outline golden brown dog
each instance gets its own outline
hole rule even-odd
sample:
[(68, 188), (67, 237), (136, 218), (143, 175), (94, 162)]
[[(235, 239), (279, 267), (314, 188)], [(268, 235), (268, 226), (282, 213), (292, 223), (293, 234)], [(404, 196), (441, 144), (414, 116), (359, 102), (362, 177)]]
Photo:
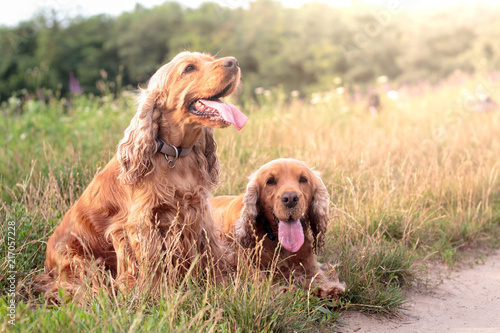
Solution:
[(51, 295), (60, 287), (74, 294), (81, 288), (82, 280), (90, 275), (91, 266), (104, 267), (119, 286), (133, 287), (140, 276), (149, 276), (141, 267), (152, 267), (156, 275), (167, 267), (180, 267), (184, 271), (190, 266), (197, 254), (205, 254), (205, 260), (198, 261), (204, 269), (208, 263), (207, 254), (220, 263), (224, 250), (216, 234), (209, 204), (209, 198), (212, 188), (218, 181), (218, 162), (212, 128), (224, 128), (234, 124), (239, 130), (245, 123), (247, 118), (234, 106), (220, 101), (219, 98), (229, 95), (238, 87), (240, 80), (240, 70), (237, 60), (232, 57), (217, 59), (205, 54), (184, 52), (162, 67), (152, 76), (146, 89), (141, 90), (138, 109), (118, 146), (117, 154), (94, 179), (69, 211), (48, 241), (45, 264), (45, 273), (34, 279), (37, 289)]
[(292, 159), (277, 159), (262, 166), (251, 176), (245, 193), (238, 196), (221, 196), (212, 198), (211, 203), (215, 220), (225, 233), (248, 249), (254, 247), (258, 241), (262, 241), (263, 248), (260, 258), (260, 264), (264, 267), (268, 267), (272, 261), (277, 247), (280, 246), (279, 254), (285, 266), (280, 268), (285, 275), (291, 273), (308, 288), (315, 289), (321, 297), (336, 297), (344, 291), (344, 285), (339, 281), (331, 266), (317, 262), (315, 252), (322, 247), (329, 219), (329, 194), (318, 173), (312, 170), (303, 162)]

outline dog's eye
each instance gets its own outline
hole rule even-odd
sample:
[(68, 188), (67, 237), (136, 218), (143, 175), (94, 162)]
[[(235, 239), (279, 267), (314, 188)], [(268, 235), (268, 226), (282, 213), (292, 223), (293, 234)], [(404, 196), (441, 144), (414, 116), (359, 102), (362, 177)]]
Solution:
[(307, 183), (308, 182), (307, 178), (304, 177), (300, 177), (299, 182), (300, 183)]
[(191, 64), (187, 66), (186, 67), (183, 72), (184, 73), (189, 73), (195, 71), (197, 68), (193, 65)]
[(276, 181), (274, 177), (270, 177), (267, 181), (266, 184), (268, 185), (272, 185), (276, 184)]

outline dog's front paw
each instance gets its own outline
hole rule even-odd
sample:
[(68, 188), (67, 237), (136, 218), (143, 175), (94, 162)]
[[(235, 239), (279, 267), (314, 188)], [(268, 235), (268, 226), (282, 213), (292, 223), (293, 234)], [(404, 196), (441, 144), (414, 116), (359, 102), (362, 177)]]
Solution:
[(345, 286), (344, 284), (339, 282), (339, 283), (327, 281), (326, 281), (319, 285), (318, 288), (317, 293), (320, 298), (336, 298), (343, 294), (345, 290)]

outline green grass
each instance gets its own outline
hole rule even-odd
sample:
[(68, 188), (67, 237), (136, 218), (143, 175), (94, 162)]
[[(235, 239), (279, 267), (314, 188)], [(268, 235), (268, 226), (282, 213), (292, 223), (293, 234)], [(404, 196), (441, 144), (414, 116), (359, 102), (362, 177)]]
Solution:
[[(179, 287), (164, 287), (156, 300), (139, 293), (126, 297), (102, 293), (93, 297), (91, 301), (82, 305), (75, 302), (69, 302), (56, 307), (50, 307), (42, 302), (35, 306), (32, 299), (29, 305), (23, 302), (18, 305), (17, 312), (18, 319), (12, 331), (20, 332), (32, 331), (47, 332), (59, 331), (72, 332), (88, 331), (127, 332), (141, 331), (186, 332), (210, 331), (225, 332), (287, 332), (291, 330), (299, 332), (307, 331), (318, 325), (331, 325), (340, 315), (325, 309), (328, 302), (310, 297), (305, 290), (299, 289), (285, 293), (273, 283), (271, 277), (259, 279), (257, 275), (251, 277), (238, 275), (238, 279), (233, 279), (222, 285), (216, 285), (192, 279), (188, 276)], [(6, 305), (4, 299), (0, 299), (0, 315), (5, 316)]]
[[(389, 313), (405, 305), (404, 291), (419, 277), (419, 265), (427, 258), (438, 258), (452, 265), (461, 260), (465, 249), (483, 246), (499, 246), (500, 216), (500, 181), (498, 177), (500, 149), (500, 113), (476, 114), (463, 110), (459, 102), (460, 87), (448, 86), (419, 96), (402, 96), (397, 101), (383, 99), (384, 111), (376, 117), (369, 116), (363, 104), (350, 102), (345, 96), (330, 92), (323, 93), (315, 103), (288, 98), (279, 90), (260, 96), (256, 102), (246, 102), (243, 110), (249, 117), (249, 122), (241, 132), (231, 129), (217, 130), (218, 154), (222, 164), (222, 181), (215, 194), (235, 194), (243, 192), (249, 175), (264, 163), (278, 157), (292, 157), (303, 160), (320, 171), (331, 196), (331, 221), (321, 262), (338, 263), (339, 278), (347, 284), (347, 292), (337, 301), (321, 300), (304, 290), (291, 287), (289, 282), (273, 278), (273, 272), (263, 276), (243, 269), (224, 283), (215, 284), (189, 277), (179, 286), (165, 286), (156, 298), (138, 293), (128, 297), (103, 293), (79, 304), (72, 302), (54, 308), (28, 295), (28, 282), (43, 266), (45, 242), (64, 214), (79, 196), (96, 173), (109, 159), (135, 111), (133, 98), (126, 94), (116, 99), (79, 96), (69, 100), (54, 100), (47, 104), (33, 100), (20, 105), (14, 98), (1, 106), (0, 133), (0, 218), (4, 221), (14, 221), (16, 228), (16, 274), (18, 301), (16, 325), (10, 328), (7, 321), (7, 260), (2, 261), (0, 268), (0, 317), (5, 318), (0, 328), (18, 331), (101, 331), (118, 332), (155, 331), (276, 332), (329, 330), (336, 325), (338, 317), (347, 309), (384, 313)], [(0, 251), (7, 253), (8, 241), (7, 222), (1, 228)]]

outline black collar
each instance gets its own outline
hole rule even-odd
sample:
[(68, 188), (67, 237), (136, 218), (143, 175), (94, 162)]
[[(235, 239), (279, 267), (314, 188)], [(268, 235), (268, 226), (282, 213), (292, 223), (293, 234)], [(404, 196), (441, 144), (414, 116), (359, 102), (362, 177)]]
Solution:
[(186, 148), (180, 147), (176, 147), (165, 142), (161, 139), (157, 137), (156, 140), (158, 147), (156, 153), (161, 153), (165, 155), (165, 157), (169, 163), (172, 163), (176, 161), (179, 157), (183, 157), (188, 155), (192, 150), (194, 146), (192, 147)]

